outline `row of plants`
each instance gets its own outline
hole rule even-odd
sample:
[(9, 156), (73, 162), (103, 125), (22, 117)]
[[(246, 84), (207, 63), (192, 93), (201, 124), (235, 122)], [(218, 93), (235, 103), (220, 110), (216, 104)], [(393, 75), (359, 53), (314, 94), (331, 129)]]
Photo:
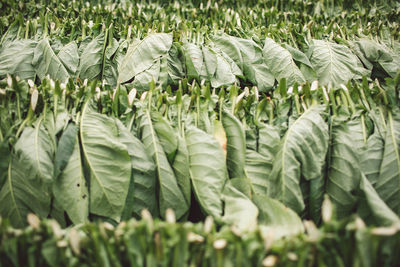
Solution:
[(394, 79), (387, 78), (385, 85), (378, 82), (350, 82), (338, 89), (317, 86), (318, 82), (287, 88), (284, 78), (271, 96), (260, 93), (256, 87), (241, 89), (235, 85), (225, 88), (212, 88), (209, 83), (181, 82), (177, 91), (164, 91), (152, 81), (150, 90), (140, 94), (137, 90), (119, 86), (113, 90), (100, 90), (100, 82), (78, 85), (71, 80), (66, 85), (44, 79), (39, 87), (9, 76), (1, 93), (1, 117), (2, 165), (1, 169), (0, 214), (17, 227), (24, 227), (26, 214), (33, 211), (42, 218), (54, 217), (63, 225), (84, 223), (91, 219), (105, 219), (115, 223), (133, 217), (138, 217), (142, 209), (147, 209), (153, 216), (162, 218), (168, 208), (173, 209), (178, 220), (201, 220), (210, 214), (218, 224), (233, 224), (242, 229), (251, 229), (258, 224), (270, 227), (278, 220), (284, 234), (301, 231), (301, 218), (320, 223), (320, 212), (324, 194), (328, 194), (335, 206), (337, 218), (344, 218), (356, 212), (370, 225), (390, 225), (397, 222), (400, 213), (399, 116), (399, 75)]
[[(234, 228), (225, 226), (218, 230), (210, 217), (203, 223), (175, 223), (173, 213), (169, 212), (168, 221), (153, 220), (146, 211), (140, 221), (130, 220), (114, 226), (108, 223), (87, 224), (63, 230), (55, 220), (39, 220), (33, 213), (28, 216), (29, 226), (21, 230), (12, 228), (6, 221), (0, 219), (0, 266), (214, 266), (218, 267), (229, 266), (396, 266), (400, 260), (399, 255), (392, 252), (400, 250), (399, 226), (374, 228), (366, 227), (361, 218), (353, 217), (338, 221), (327, 219), (319, 229), (311, 221), (303, 222), (307, 232), (275, 241), (271, 235), (266, 235), (259, 229), (249, 232), (241, 232)], [(329, 214), (325, 209), (325, 215)]]

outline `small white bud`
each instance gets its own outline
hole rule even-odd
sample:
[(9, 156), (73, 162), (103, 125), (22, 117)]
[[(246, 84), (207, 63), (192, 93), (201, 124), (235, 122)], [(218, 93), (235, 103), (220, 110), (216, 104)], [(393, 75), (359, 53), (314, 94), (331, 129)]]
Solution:
[(276, 264), (278, 259), (277, 258), (275, 255), (270, 255), (266, 257), (262, 262), (263, 266), (268, 267), (276, 266), (274, 265)]
[(38, 229), (40, 225), (40, 220), (35, 214), (31, 213), (30, 212), (27, 216), (27, 220), (29, 225), (34, 229)]
[(169, 223), (175, 223), (176, 221), (176, 219), (174, 211), (172, 209), (168, 208), (166, 211), (165, 217), (166, 215), (166, 221)]
[(35, 84), (34, 84), (33, 80), (29, 79), (28, 78), (28, 82), (27, 80), (29, 86), (32, 87), (34, 87)]
[(316, 80), (312, 82), (310, 90), (313, 91), (317, 90), (318, 88), (318, 80)]
[(136, 97), (137, 91), (134, 87), (129, 93), (128, 96), (128, 102), (131, 107), (133, 103), (133, 102)]
[(214, 248), (218, 250), (220, 250), (226, 247), (227, 245), (227, 241), (224, 239), (217, 239), (219, 240), (215, 240), (213, 244)]
[(80, 238), (79, 233), (75, 228), (71, 228), (69, 234), (69, 243), (73, 252), (78, 255), (80, 254)]
[(34, 89), (31, 96), (31, 107), (34, 112), (36, 107), (38, 100), (38, 98), (39, 94), (37, 89)]

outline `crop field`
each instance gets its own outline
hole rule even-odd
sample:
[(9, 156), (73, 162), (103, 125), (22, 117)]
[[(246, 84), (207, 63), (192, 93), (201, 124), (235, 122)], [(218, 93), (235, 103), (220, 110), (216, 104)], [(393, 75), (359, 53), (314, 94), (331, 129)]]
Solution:
[(400, 85), (400, 3), (396, 1), (339, 0), (163, 1), (66, 1), (1, 1), (0, 6), (0, 266), (332, 266), (400, 266)]

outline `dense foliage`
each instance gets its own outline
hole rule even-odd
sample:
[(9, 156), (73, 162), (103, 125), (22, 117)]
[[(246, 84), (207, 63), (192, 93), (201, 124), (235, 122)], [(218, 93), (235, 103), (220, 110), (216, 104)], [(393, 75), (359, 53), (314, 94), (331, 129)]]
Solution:
[[(244, 4), (218, 1), (179, 3), (150, 2), (134, 3), (119, 1), (115, 3), (30, 1), (1, 3), (0, 48), (0, 215), (6, 222), (2, 224), (0, 250), (4, 264), (18, 265), (18, 255), (35, 240), (33, 236), (44, 235), (26, 259), (40, 265), (79, 264), (84, 261), (129, 263), (155, 265), (211, 263), (221, 265), (238, 263), (260, 265), (268, 254), (277, 255), (281, 264), (289, 261), (338, 265), (358, 264), (367, 266), (382, 263), (380, 257), (364, 259), (372, 251), (380, 255), (398, 247), (398, 228), (400, 212), (400, 59), (399, 26), (400, 4), (389, 1), (376, 2), (308, 1), (255, 1)], [(87, 248), (81, 258), (71, 242), (71, 248), (64, 244), (71, 233), (82, 237)], [(325, 250), (356, 243), (360, 254), (352, 260), (348, 251)], [(220, 238), (234, 241), (228, 251), (219, 251), (214, 241)], [(200, 228), (208, 215), (215, 223), (211, 237)], [(189, 232), (195, 232), (198, 245), (191, 247), (185, 240)], [(381, 239), (374, 234), (384, 228), (391, 237)], [(152, 241), (136, 247), (129, 238)], [(35, 216), (54, 219), (40, 224)], [(399, 260), (394, 256), (385, 263), (391, 265)], [(53, 233), (59, 226), (70, 230)], [(146, 221), (131, 220), (141, 218), (144, 209)], [(117, 238), (107, 243), (109, 234)], [(120, 240), (122, 233), (126, 233), (128, 239)], [(269, 239), (276, 245), (264, 245)], [(29, 258), (40, 254), (44, 259)], [(157, 222), (169, 218), (170, 223)], [(171, 224), (176, 219), (183, 224)], [(149, 216), (156, 219), (155, 227)], [(167, 245), (158, 245), (164, 239)]]

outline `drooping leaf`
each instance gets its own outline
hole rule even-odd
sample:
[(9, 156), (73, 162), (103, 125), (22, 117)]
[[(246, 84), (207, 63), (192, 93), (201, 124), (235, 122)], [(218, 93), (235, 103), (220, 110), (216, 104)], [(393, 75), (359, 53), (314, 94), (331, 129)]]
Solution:
[(131, 161), (126, 147), (119, 138), (119, 131), (113, 119), (93, 111), (88, 101), (83, 109), (80, 124), (80, 136), (82, 147), (84, 157), (90, 170), (90, 200), (89, 209), (90, 213), (110, 218), (118, 222), (121, 217), (129, 187), (131, 174)]
[(272, 160), (268, 160), (265, 156), (253, 150), (247, 149), (246, 152), (246, 168), (247, 174), (250, 180), (255, 193), (257, 194), (266, 195), (269, 182), (268, 178), (270, 172), (272, 168)]
[[(238, 119), (227, 111), (223, 111), (222, 121), (225, 131), (227, 139), (227, 159), (226, 163), (230, 179), (238, 178), (239, 179), (243, 179), (242, 183), (247, 184), (246, 188), (251, 188), (251, 183), (247, 175), (245, 170), (246, 158), (246, 142), (244, 129), (242, 125)], [(236, 188), (247, 196), (250, 197), (249, 192), (244, 188)]]
[(86, 79), (90, 80), (94, 79), (99, 78), (102, 72), (103, 59), (105, 46), (105, 34), (102, 32), (95, 38), (88, 43), (83, 50), (80, 59), (79, 72), (79, 76), (82, 80)]
[(360, 162), (362, 153), (364, 146), (364, 139), (361, 121), (359, 117), (351, 120), (347, 121), (338, 117), (332, 119), (330, 156), (328, 170), (328, 176), (326, 188), (327, 193), (336, 207), (336, 213), (338, 218), (342, 218), (350, 214), (355, 211), (355, 206), (357, 199), (357, 195), (356, 194), (359, 187), (361, 176)]
[(384, 70), (387, 74), (383, 76), (385, 77), (388, 75), (393, 78), (395, 77), (397, 73), (400, 68), (400, 55), (385, 45), (372, 40), (366, 39), (360, 39), (354, 43), (353, 48), (362, 61), (375, 75), (379, 77), (379, 74), (373, 72)]
[[(313, 180), (323, 181), (325, 159), (328, 147), (328, 126), (324, 121), (320, 114), (321, 106), (313, 106), (303, 113), (290, 127), (281, 142), (279, 151), (275, 158), (270, 176), (270, 187), (268, 190), (268, 195), (281, 201), (286, 205), (299, 213), (308, 207), (311, 218), (318, 221), (323, 195), (323, 183), (318, 183), (321, 187), (315, 188)], [(303, 195), (301, 183), (307, 188), (307, 195)], [(303, 202), (306, 198), (306, 203)]]
[(70, 124), (66, 129), (61, 137), (59, 142), (55, 159), (55, 180), (53, 186), (53, 193), (55, 198), (59, 204), (67, 213), (72, 222), (75, 224), (83, 223), (88, 221), (89, 211), (89, 195), (87, 183), (85, 179), (83, 169), (81, 157), (81, 150), (79, 144), (78, 133), (78, 129), (76, 125)]
[(48, 39), (42, 39), (37, 45), (34, 51), (34, 56), (32, 62), (32, 64), (34, 67), (37, 75), (42, 81), (48, 74), (52, 80), (59, 80), (60, 82), (64, 82), (70, 77), (68, 72), (60, 60), (54, 52), (49, 43)]
[(196, 45), (192, 43), (185, 42), (183, 46), (183, 48), (185, 59), (186, 72), (188, 77), (189, 82), (190, 81), (194, 79), (199, 80), (200, 76), (202, 72), (202, 68), (204, 68), (203, 55), (201, 48)]
[(221, 219), (222, 213), (222, 193), (227, 176), (227, 173), (224, 154), (219, 142), (203, 131), (193, 127), (186, 130), (185, 136), (189, 155), (190, 176), (192, 180), (193, 191), (200, 206), (205, 213), (212, 216), (217, 220)]
[(75, 41), (72, 41), (61, 48), (57, 55), (59, 59), (62, 63), (69, 73), (70, 75), (74, 75), (77, 73), (79, 65), (79, 56), (78, 47)]
[(364, 174), (361, 174), (360, 189), (362, 193), (365, 198), (366, 203), (375, 220), (375, 224), (381, 226), (390, 226), (400, 221), (399, 217), (391, 210), (379, 196)]
[(47, 189), (40, 180), (33, 175), (29, 175), (36, 172), (30, 162), (31, 159), (26, 157), (26, 154), (22, 153), (14, 153), (11, 158), (6, 181), (0, 192), (0, 215), (4, 218), (8, 218), (13, 226), (17, 228), (21, 228), (27, 225), (27, 215), (33, 212), (42, 218), (46, 218), (50, 211), (50, 195)]
[(264, 59), (268, 67), (274, 75), (279, 82), (282, 78), (286, 78), (287, 84), (288, 86), (292, 86), (296, 82), (300, 83), (306, 81), (302, 73), (295, 63), (290, 52), (278, 44), (270, 38), (266, 38), (264, 47), (263, 52)]
[(159, 200), (160, 216), (165, 217), (165, 211), (169, 208), (173, 209), (178, 219), (188, 211), (188, 203), (186, 203), (184, 196), (178, 185), (176, 177), (158, 138), (149, 112), (145, 111), (138, 117), (139, 125), (139, 135), (143, 143), (148, 154), (153, 158), (156, 168), (159, 184)]
[(356, 79), (361, 79), (365, 75), (369, 76), (369, 71), (364, 68), (357, 56), (352, 53), (350, 49), (343, 45), (338, 44), (323, 40), (314, 40), (309, 48), (308, 53), (309, 58), (312, 65), (317, 74), (318, 80), (321, 85), (327, 85), (331, 82), (335, 88), (341, 84), (346, 84), (349, 80)]
[(1, 47), (0, 52), (0, 76), (4, 76), (7, 74), (11, 74), (17, 76), (22, 79), (29, 79), (34, 80), (35, 76), (35, 69), (32, 62), (34, 55), (34, 50), (37, 44), (37, 42), (33, 40), (27, 40), (17, 40), (10, 42), (8, 42)]
[(24, 158), (28, 159), (30, 160), (25, 162), (28, 163), (32, 166), (32, 172), (30, 175), (33, 177), (37, 177), (45, 183), (49, 184), (53, 182), (54, 165), (53, 164), (54, 153), (54, 149), (52, 141), (50, 136), (46, 130), (43, 123), (43, 116), (36, 122), (35, 128), (30, 127), (26, 127), (20, 137), (14, 148), (17, 154), (18, 153), (24, 154)]
[(285, 236), (296, 235), (305, 231), (301, 220), (295, 212), (289, 208), (285, 206), (280, 202), (263, 195), (255, 194), (253, 198), (253, 201), (259, 210), (259, 217), (258, 219), (261, 231), (264, 236), (272, 237), (275, 239), (279, 239)]
[(127, 200), (124, 208), (124, 212), (126, 217), (125, 219), (131, 218), (132, 211), (136, 218), (140, 218), (142, 209), (146, 209), (154, 216), (158, 216), (158, 208), (156, 192), (156, 185), (157, 181), (156, 172), (156, 168), (153, 161), (146, 151), (145, 147), (141, 141), (131, 133), (127, 129), (120, 120), (115, 119), (115, 122), (120, 134), (120, 141), (125, 145), (130, 157), (131, 161), (132, 174), (131, 175), (132, 180), (130, 186), (133, 188), (127, 196)]
[(26, 127), (15, 145), (9, 165), (7, 179), (0, 192), (0, 198), (2, 205), (0, 205), (0, 215), (10, 219), (11, 223), (16, 227), (21, 227), (26, 225), (26, 217), (28, 213), (33, 212), (45, 219), (50, 211), (50, 203), (51, 197), (48, 184), (53, 181), (53, 166), (52, 159), (54, 151), (50, 139), (42, 123), (43, 119), (42, 116), (36, 123), (35, 128), (30, 127)]
[(178, 138), (174, 130), (171, 125), (166, 118), (162, 117), (160, 113), (156, 112), (152, 112), (151, 115), (152, 120), (154, 129), (156, 134), (163, 149), (167, 157), (170, 164), (172, 165), (178, 148)]
[(189, 166), (189, 156), (186, 141), (183, 137), (178, 136), (178, 147), (177, 152), (172, 165), (178, 184), (178, 185), (182, 192), (188, 205), (190, 206), (191, 198), (191, 184)]
[(385, 137), (385, 143), (379, 178), (376, 182), (375, 189), (384, 202), (398, 215), (400, 215), (400, 119), (398, 113), (388, 112), (386, 136)]
[(170, 49), (172, 45), (172, 35), (164, 33), (154, 33), (156, 34), (151, 34), (144, 38), (143, 40), (134, 42), (130, 45), (126, 55), (119, 67), (119, 71), (118, 82), (123, 83), (127, 82), (131, 80), (137, 75), (151, 68), (161, 57), (165, 57)]
[(224, 216), (222, 217), (222, 221), (230, 225), (234, 225), (238, 227), (241, 231), (249, 231), (254, 230), (257, 224), (258, 209), (248, 197), (237, 189), (228, 181), (225, 185), (223, 192), (222, 198), (225, 204), (224, 207)]
[(216, 47), (221, 50), (232, 59), (241, 70), (245, 78), (255, 85), (257, 85), (260, 91), (268, 91), (274, 84), (275, 79), (272, 74), (264, 62), (261, 48), (252, 40), (244, 39), (223, 34), (224, 35), (215, 35), (211, 38)]

